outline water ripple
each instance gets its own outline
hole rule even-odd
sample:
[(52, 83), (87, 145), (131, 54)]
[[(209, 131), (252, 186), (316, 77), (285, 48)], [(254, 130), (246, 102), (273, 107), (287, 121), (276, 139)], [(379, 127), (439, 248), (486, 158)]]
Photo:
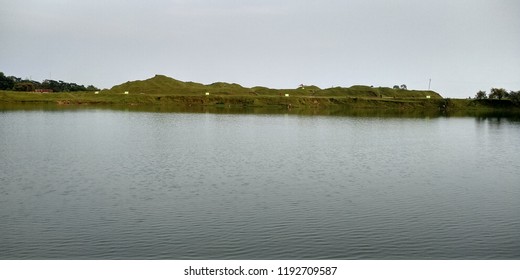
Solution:
[[(520, 148), (508, 139), (520, 137), (518, 126), (505, 126), (492, 132), (468, 119), (442, 119), (426, 121), (411, 119), (311, 118), (269, 116), (128, 113), (107, 111), (71, 112), (62, 114), (27, 114), (25, 122), (7, 113), (0, 122), (6, 138), (0, 152), (0, 259), (520, 259), (520, 219), (520, 190), (517, 186)], [(25, 130), (15, 129), (41, 123), (42, 118), (45, 126)], [(498, 137), (494, 133), (504, 133), (507, 137)], [(92, 116), (101, 121), (92, 124)]]

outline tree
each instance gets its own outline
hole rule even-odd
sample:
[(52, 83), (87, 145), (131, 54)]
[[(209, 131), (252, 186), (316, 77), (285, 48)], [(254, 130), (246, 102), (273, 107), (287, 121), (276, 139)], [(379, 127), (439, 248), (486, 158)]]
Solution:
[(56, 82), (58, 81), (50, 80), (44, 80), (42, 84), (42, 87), (45, 89), (49, 89), (53, 91), (54, 92), (59, 92), (63, 89), (60, 87), (60, 83)]
[(508, 96), (508, 94), (506, 90), (502, 88), (492, 88), (490, 92), (489, 97), (491, 99), (497, 99), (501, 100), (503, 98)]
[(475, 96), (475, 99), (481, 100), (482, 99), (487, 99), (487, 93), (484, 91), (481, 90), (477, 92)]
[(403, 90), (407, 90), (407, 86), (404, 84), (403, 84), (399, 87)]
[(15, 84), (14, 86), (14, 90), (19, 91), (23, 91), (27, 92), (34, 91), (35, 89), (35, 87), (33, 83), (24, 81), (25, 82), (20, 82)]
[(513, 104), (517, 105), (518, 107), (520, 104), (520, 90), (515, 92), (513, 91), (512, 90), (509, 94), (509, 98)]
[(90, 85), (86, 87), (86, 90), (89, 91), (99, 91), (99, 89), (92, 85)]
[(17, 77), (11, 76), (7, 77), (0, 71), (0, 90), (4, 90), (29, 91), (33, 91), (36, 89), (46, 89), (50, 90), (54, 92), (59, 92), (88, 91), (95, 91), (100, 90), (92, 85), (87, 87), (73, 83), (65, 82), (60, 80), (58, 81), (48, 79), (43, 81), (42, 83), (28, 79), (22, 79)]
[(0, 90), (8, 90), (13, 89), (14, 85), (14, 80), (10, 77), (6, 77), (3, 72), (0, 72)]
[(401, 88), (397, 85), (395, 85), (394, 84), (393, 89), (399, 89)]

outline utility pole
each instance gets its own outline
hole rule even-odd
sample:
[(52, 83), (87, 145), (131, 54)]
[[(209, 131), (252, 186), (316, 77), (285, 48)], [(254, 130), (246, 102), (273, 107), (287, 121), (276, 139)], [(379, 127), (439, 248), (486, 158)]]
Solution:
[(431, 77), (429, 80), (428, 90), (430, 90), (431, 82)]

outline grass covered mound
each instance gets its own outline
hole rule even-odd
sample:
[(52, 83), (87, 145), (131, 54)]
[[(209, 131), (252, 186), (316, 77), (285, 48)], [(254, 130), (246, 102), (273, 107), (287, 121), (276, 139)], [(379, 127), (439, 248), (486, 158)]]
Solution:
[(243, 87), (237, 84), (233, 84), (221, 82), (217, 82), (209, 85), (204, 85), (200, 83), (192, 82), (184, 82), (162, 75), (157, 75), (154, 77), (146, 80), (130, 81), (113, 87), (107, 92), (112, 93), (121, 93), (128, 92), (132, 94), (170, 95), (205, 95), (207, 91), (216, 94), (234, 94), (239, 95), (248, 93), (249, 89)]
[(353, 86), (348, 88), (338, 87), (323, 89), (312, 85), (299, 87), (295, 89), (275, 89), (259, 86), (249, 88), (243, 87), (239, 84), (231, 83), (218, 82), (207, 85), (193, 82), (184, 82), (162, 75), (157, 75), (154, 77), (146, 80), (138, 81), (131, 81), (112, 87), (107, 93), (119, 94), (127, 92), (130, 94), (138, 94), (161, 95), (165, 96), (172, 95), (178, 95), (187, 96), (198, 95), (202, 96), (208, 93), (211, 95), (230, 95), (245, 96), (249, 95), (258, 96), (296, 96), (321, 97), (348, 97), (371, 98), (416, 99), (425, 99), (429, 96), (430, 99), (442, 99), (442, 96), (433, 91), (406, 90), (383, 87)]
[(477, 100), (453, 100), (445, 99), (435, 91), (426, 91), (357, 85), (349, 87), (335, 87), (323, 89), (313, 85), (305, 85), (292, 89), (275, 89), (259, 86), (249, 88), (233, 83), (218, 82), (207, 85), (195, 82), (184, 82), (162, 75), (157, 75), (147, 80), (129, 81), (106, 90), (91, 92), (71, 92), (49, 93), (0, 91), (0, 103), (52, 103), (60, 105), (77, 104), (99, 104), (128, 106), (129, 105), (150, 105), (184, 107), (201, 106), (232, 107), (251, 107), (306, 108), (340, 108), (349, 110), (367, 108), (381, 110), (393, 110), (408, 111), (412, 110), (429, 111), (471, 110), (492, 109), (496, 107), (494, 103), (486, 104)]
[(520, 112), (520, 106), (509, 99), (445, 99), (439, 94), (433, 91), (411, 90), (399, 88), (377, 87), (358, 85), (347, 87), (335, 87), (323, 89), (313, 85), (303, 85), (294, 89), (275, 89), (259, 86), (249, 88), (233, 83), (218, 82), (206, 85), (195, 82), (184, 82), (162, 75), (157, 75), (147, 80), (130, 81), (101, 91), (67, 92), (44, 93), (42, 92), (0, 91), (0, 105), (8, 107), (12, 104), (29, 104), (86, 105), (130, 106), (139, 105), (184, 108), (204, 107), (225, 108), (282, 108), (304, 110), (343, 110), (374, 109), (380, 111), (386, 110), (432, 112), (441, 112), (445, 114), (452, 114), (456, 112), (498, 111), (515, 112)]

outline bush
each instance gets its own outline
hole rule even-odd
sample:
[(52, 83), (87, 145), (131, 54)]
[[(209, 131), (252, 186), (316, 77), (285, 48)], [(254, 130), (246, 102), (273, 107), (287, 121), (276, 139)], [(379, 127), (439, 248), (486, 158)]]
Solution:
[(487, 99), (487, 94), (486, 92), (481, 90), (482, 91), (478, 91), (475, 96), (475, 99), (479, 100), (483, 99)]
[(513, 104), (517, 105), (515, 106), (520, 106), (520, 91), (515, 91), (517, 92), (511, 91), (509, 94), (509, 98)]

